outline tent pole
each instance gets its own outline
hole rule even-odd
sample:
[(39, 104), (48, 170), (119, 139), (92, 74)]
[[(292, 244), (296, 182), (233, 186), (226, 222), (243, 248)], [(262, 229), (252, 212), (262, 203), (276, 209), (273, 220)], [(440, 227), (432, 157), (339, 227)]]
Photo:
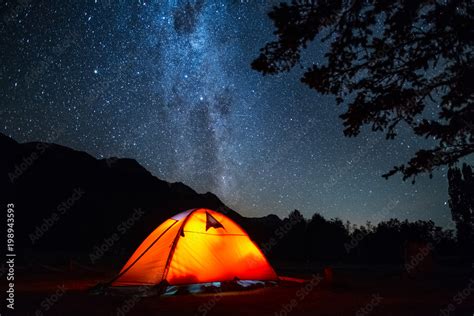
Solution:
[(165, 233), (175, 225), (178, 221), (175, 221), (156, 238), (143, 252), (139, 257), (135, 260), (124, 270), (118, 274), (111, 280), (106, 283), (107, 286), (109, 286), (120, 277), (124, 274), (141, 259), (146, 252), (153, 247), (153, 246)]
[(165, 267), (165, 271), (164, 271), (162, 279), (160, 283), (167, 280), (166, 279), (167, 275), (169, 271), (169, 266), (173, 257), (177, 244), (177, 243), (183, 232), (184, 228), (184, 226), (193, 213), (193, 212), (197, 210), (196, 208), (189, 213), (183, 221), (183, 222), (174, 240), (169, 254), (167, 260)]

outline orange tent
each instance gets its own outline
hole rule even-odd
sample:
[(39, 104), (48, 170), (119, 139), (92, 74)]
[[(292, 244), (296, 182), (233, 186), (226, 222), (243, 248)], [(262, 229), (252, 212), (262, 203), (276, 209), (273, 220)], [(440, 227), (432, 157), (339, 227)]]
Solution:
[(147, 237), (129, 259), (113, 282), (112, 286), (154, 285), (163, 282), (172, 285), (203, 283), (218, 281), (245, 280), (277, 280), (276, 274), (260, 250), (251, 240), (244, 230), (234, 222), (223, 214), (207, 209), (193, 209), (176, 215), (162, 223)]

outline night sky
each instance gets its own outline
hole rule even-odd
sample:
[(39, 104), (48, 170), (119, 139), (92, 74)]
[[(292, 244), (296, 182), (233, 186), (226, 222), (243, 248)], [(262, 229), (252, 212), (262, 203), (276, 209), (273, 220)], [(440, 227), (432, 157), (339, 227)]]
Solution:
[[(356, 138), (344, 138), (342, 123), (338, 116), (345, 108), (336, 106), (333, 97), (320, 95), (298, 81), (303, 69), (277, 76), (265, 77), (250, 68), (250, 64), (264, 44), (273, 39), (273, 28), (267, 14), (272, 5), (269, 1), (190, 1), (157, 1), (118, 0), (44, 1), (4, 1), (0, 6), (1, 57), (0, 80), (0, 131), (19, 141), (49, 141), (85, 151), (99, 158), (114, 156), (134, 158), (159, 178), (172, 182), (181, 181), (200, 192), (213, 191), (229, 206), (246, 216), (261, 216), (273, 213), (282, 217), (297, 208), (308, 218), (317, 211), (327, 218), (338, 217), (359, 224), (369, 220), (374, 223), (393, 217), (404, 219), (433, 219), (437, 224), (446, 225), (450, 218), (445, 170), (435, 173), (431, 180), (425, 175), (419, 176), (415, 185), (396, 176), (387, 181), (380, 176), (394, 166), (405, 162), (426, 142), (403, 130), (395, 140), (387, 141), (382, 134), (366, 131)], [(316, 42), (304, 56), (304, 61), (324, 63), (325, 46)]]

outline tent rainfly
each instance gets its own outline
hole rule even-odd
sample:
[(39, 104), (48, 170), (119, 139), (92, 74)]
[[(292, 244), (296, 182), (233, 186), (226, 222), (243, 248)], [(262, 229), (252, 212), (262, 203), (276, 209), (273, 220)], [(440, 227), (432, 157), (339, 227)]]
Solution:
[(174, 216), (164, 222), (153, 231), (142, 243), (125, 264), (118, 275), (112, 282), (112, 287), (167, 284), (172, 285), (179, 285), (238, 280), (278, 280), (277, 276), (261, 251), (242, 228), (223, 214), (207, 209), (202, 208), (189, 210)]

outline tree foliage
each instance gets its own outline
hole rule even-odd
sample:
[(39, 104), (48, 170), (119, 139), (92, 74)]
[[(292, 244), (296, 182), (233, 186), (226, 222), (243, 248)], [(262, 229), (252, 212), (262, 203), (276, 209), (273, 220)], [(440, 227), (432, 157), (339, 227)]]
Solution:
[(373, 131), (383, 131), (388, 139), (394, 138), (401, 123), (405, 123), (419, 136), (434, 140), (434, 145), (426, 149), (421, 149), (405, 164), (395, 167), (383, 177), (388, 177), (398, 172), (402, 173), (404, 179), (413, 178), (420, 173), (432, 171), (444, 165), (451, 165), (474, 151), (474, 121), (473, 94), (474, 71), (473, 44), (474, 39), (473, 6), (472, 1), (438, 0), (374, 0), (370, 1), (352, 0), (343, 1), (339, 0), (309, 1), (295, 0), (290, 4), (282, 3), (269, 13), (275, 27), (276, 40), (266, 44), (252, 64), (253, 68), (265, 74), (273, 74), (290, 71), (297, 63), (302, 66), (301, 53), (313, 40), (330, 41), (329, 49), (325, 56), (328, 62), (323, 64), (314, 63), (306, 68), (301, 81), (319, 93), (335, 95), (338, 104), (345, 103), (349, 107), (342, 116), (345, 136), (358, 136), (363, 125), (370, 125)]
[[(339, 218), (327, 219), (316, 212), (310, 220), (306, 220), (299, 211), (295, 210), (286, 218), (264, 234), (258, 236), (251, 234), (252, 238), (259, 244), (269, 258), (279, 260), (338, 262), (394, 263), (399, 263), (405, 260), (404, 253), (408, 245), (413, 242), (429, 245), (439, 257), (460, 255), (464, 257), (469, 257), (472, 250), (457, 244), (452, 231), (435, 225), (433, 221), (424, 221), (420, 220), (413, 222), (406, 220), (390, 219), (374, 225), (369, 223), (365, 226), (351, 225), (350, 221), (345, 225)], [(457, 247), (462, 252), (457, 252)]]

